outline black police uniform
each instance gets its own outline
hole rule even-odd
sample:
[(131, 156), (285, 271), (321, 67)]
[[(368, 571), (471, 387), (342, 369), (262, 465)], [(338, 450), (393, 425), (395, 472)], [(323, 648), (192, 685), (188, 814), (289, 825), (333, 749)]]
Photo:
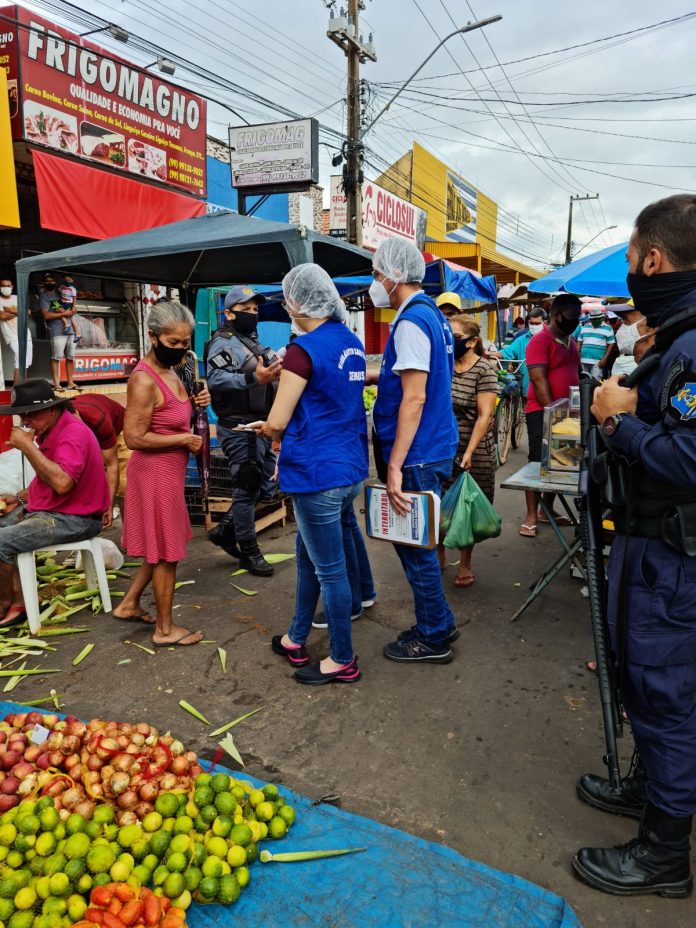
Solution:
[[(605, 442), (627, 490), (623, 506), (613, 513), (618, 533), (608, 564), (608, 621), (619, 668), (624, 703), (644, 770), (644, 810), (638, 838), (627, 845), (611, 849), (583, 848), (572, 863), (582, 879), (598, 889), (617, 894), (658, 893), (671, 896), (687, 896), (692, 886), (689, 839), (696, 802), (696, 294), (695, 290), (677, 304), (667, 322), (660, 327), (654, 347), (639, 367), (637, 415), (621, 415), (605, 426)], [(633, 794), (612, 799), (600, 778), (592, 778), (602, 801), (591, 803), (619, 814), (635, 814), (643, 784), (632, 780)]]

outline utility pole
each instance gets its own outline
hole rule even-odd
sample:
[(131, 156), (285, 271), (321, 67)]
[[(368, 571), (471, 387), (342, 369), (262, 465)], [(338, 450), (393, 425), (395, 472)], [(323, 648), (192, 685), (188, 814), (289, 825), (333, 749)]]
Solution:
[(565, 265), (571, 263), (572, 257), (572, 233), (573, 211), (573, 205), (574, 201), (579, 201), (599, 199), (599, 194), (596, 195), (576, 196), (571, 195), (569, 199), (569, 204), (568, 227), (566, 246), (566, 254)]
[(339, 15), (332, 9), (327, 36), (342, 48), (347, 59), (347, 137), (342, 154), (345, 160), (343, 172), (343, 186), (346, 197), (347, 229), (347, 241), (362, 246), (362, 200), (361, 196), (363, 151), (361, 133), (360, 63), (367, 60), (376, 61), (372, 37), (365, 44), (359, 30), (359, 11), (364, 8), (363, 0), (348, 0), (348, 10), (341, 9)]

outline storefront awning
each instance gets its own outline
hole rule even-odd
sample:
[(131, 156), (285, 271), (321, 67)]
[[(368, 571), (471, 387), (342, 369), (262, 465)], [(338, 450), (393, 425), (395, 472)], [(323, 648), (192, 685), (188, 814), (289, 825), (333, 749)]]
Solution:
[(35, 150), (31, 152), (34, 164), (42, 227), (90, 239), (105, 239), (205, 215), (205, 204), (199, 200), (142, 182), (123, 177), (63, 158)]

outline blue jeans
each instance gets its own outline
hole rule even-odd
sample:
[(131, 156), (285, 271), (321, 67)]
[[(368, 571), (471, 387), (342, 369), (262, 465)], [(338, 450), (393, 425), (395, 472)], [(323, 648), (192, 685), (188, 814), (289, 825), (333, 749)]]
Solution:
[(342, 514), (343, 539), (348, 577), (351, 588), (351, 615), (358, 615), (362, 609), (362, 601), (375, 599), (377, 595), (366, 546), (353, 506), (349, 505)]
[(347, 561), (344, 543), (343, 513), (350, 508), (362, 487), (361, 482), (350, 486), (340, 487), (314, 493), (293, 494), (292, 498), (298, 529), (296, 541), (297, 577), (295, 613), (287, 635), (297, 644), (305, 644), (309, 634), (320, 594), (322, 596), (330, 640), (330, 656), (338, 664), (348, 664), (353, 658), (351, 627), (351, 588), (347, 571)]
[(52, 545), (80, 541), (95, 537), (101, 533), (102, 527), (101, 516), (83, 516), (54, 512), (37, 511), (29, 512), (21, 506), (0, 520), (0, 562), (13, 563), (16, 555)]
[[(427, 549), (395, 544), (394, 548), (401, 561), (405, 573), (413, 593), (417, 631), (420, 638), (437, 648), (445, 643), (448, 630), (455, 624), (454, 617), (444, 595), (440, 568), (436, 548)], [(451, 476), (451, 459), (434, 463), (404, 467), (402, 486), (403, 491), (432, 491), (441, 497), (441, 482)]]

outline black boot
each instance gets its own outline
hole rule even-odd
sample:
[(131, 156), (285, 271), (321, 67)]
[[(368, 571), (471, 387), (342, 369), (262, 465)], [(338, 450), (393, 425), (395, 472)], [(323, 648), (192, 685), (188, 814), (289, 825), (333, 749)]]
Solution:
[(241, 553), (239, 564), (240, 568), (246, 569), (253, 575), (268, 577), (274, 575), (274, 569), (264, 558), (258, 546), (256, 539), (239, 542)]
[(637, 838), (626, 844), (611, 848), (582, 848), (573, 859), (573, 868), (582, 880), (594, 888), (610, 894), (627, 896), (656, 893), (668, 897), (685, 897), (690, 894), (693, 883), (690, 868), (690, 837), (692, 817), (673, 817), (648, 804)]
[(223, 518), (214, 528), (207, 532), (207, 536), (212, 543), (220, 547), (232, 557), (239, 559), (243, 556), (236, 542), (233, 520), (228, 512)]
[(622, 779), (622, 788), (617, 792), (612, 790), (608, 779), (590, 774), (586, 774), (580, 777), (576, 785), (577, 794), (582, 801), (593, 807), (612, 814), (625, 816), (641, 820), (644, 811), (646, 800), (644, 782), (644, 774), (641, 767), (637, 767), (634, 775), (630, 775)]

